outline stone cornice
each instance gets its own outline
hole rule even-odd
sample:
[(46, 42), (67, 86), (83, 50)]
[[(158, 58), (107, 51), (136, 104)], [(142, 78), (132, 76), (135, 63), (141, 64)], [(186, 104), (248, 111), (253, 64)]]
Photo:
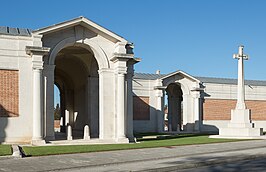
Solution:
[(50, 50), (50, 48), (46, 47), (29, 46), (26, 46), (26, 50), (25, 48), (27, 54), (31, 56), (35, 55), (39, 55), (43, 56), (48, 54)]
[(164, 90), (168, 87), (166, 86), (156, 86), (155, 85), (154, 90)]
[(134, 54), (126, 54), (114, 53), (111, 59), (109, 59), (113, 62), (120, 61), (127, 61), (134, 58)]
[(204, 88), (201, 88), (195, 87), (190, 90), (195, 92), (196, 90), (196, 92), (199, 91), (204, 91)]

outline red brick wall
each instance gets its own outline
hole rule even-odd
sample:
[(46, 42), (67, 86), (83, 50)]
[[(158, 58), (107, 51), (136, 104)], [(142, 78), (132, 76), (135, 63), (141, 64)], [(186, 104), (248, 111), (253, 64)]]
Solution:
[(19, 106), (19, 84), (18, 71), (12, 70), (0, 70), (0, 117), (17, 117), (19, 114), (18, 110)]
[(149, 97), (142, 97), (134, 96), (133, 99), (133, 119), (136, 120), (150, 120), (150, 110), (149, 101)]
[[(236, 100), (215, 99), (214, 99), (205, 99), (205, 101), (203, 105), (203, 120), (230, 120), (231, 116), (231, 109), (234, 109), (236, 105)], [(256, 100), (249, 100), (245, 102), (248, 109), (251, 109), (251, 119), (254, 120), (266, 120), (266, 101)]]

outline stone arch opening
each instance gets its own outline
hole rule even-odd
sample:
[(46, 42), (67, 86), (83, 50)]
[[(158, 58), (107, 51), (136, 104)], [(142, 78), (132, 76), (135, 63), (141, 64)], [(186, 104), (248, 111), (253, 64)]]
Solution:
[(97, 44), (91, 40), (87, 38), (85, 39), (81, 42), (77, 42), (75, 37), (71, 37), (64, 39), (54, 46), (54, 47), (51, 53), (50, 54), (49, 59), (47, 59), (47, 63), (50, 65), (54, 65), (55, 63), (56, 58), (59, 52), (66, 47), (70, 47), (73, 46), (77, 47), (81, 47), (88, 50), (89, 51), (93, 54), (96, 61), (98, 65), (99, 69), (105, 69), (110, 68), (110, 65), (107, 57), (105, 53), (101, 47)]
[(61, 118), (60, 125), (60, 132), (65, 134), (67, 124), (71, 125), (72, 129), (73, 139), (78, 139), (83, 137), (83, 130), (85, 125), (89, 125), (90, 129), (90, 133), (91, 137), (98, 138), (99, 136), (99, 77), (98, 73), (99, 67), (95, 57), (94, 53), (88, 49), (81, 46), (73, 45), (62, 48), (56, 55), (54, 61), (55, 68), (54, 73), (54, 82), (60, 89)]
[(178, 132), (183, 130), (183, 92), (181, 88), (181, 85), (177, 83), (172, 83), (168, 85), (166, 89), (167, 99), (167, 111), (168, 127), (167, 127), (169, 132)]

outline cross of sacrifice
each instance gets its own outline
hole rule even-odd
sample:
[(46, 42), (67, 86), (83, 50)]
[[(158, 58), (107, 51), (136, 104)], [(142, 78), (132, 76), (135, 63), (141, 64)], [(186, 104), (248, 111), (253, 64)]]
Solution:
[(237, 100), (236, 109), (246, 109), (245, 100), (245, 94), (244, 77), (244, 65), (243, 60), (248, 60), (249, 58), (249, 56), (244, 54), (243, 52), (244, 46), (242, 45), (240, 45), (238, 54), (233, 54), (233, 58), (238, 59), (238, 83)]

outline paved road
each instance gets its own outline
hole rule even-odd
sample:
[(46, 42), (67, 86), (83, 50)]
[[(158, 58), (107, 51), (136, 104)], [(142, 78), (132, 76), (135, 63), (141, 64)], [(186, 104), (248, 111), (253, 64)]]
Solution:
[[(207, 171), (214, 172), (225, 169), (229, 171), (239, 171), (236, 169), (243, 169), (237, 165), (241, 165), (247, 160), (242, 160), (245, 159), (252, 162), (252, 160), (257, 159), (265, 159), (266, 155), (259, 153), (266, 152), (266, 148), (254, 148), (256, 149), (243, 150), (228, 152), (224, 152), (205, 154), (201, 155), (170, 158), (156, 159), (137, 162), (129, 162), (109, 164), (102, 165), (96, 166), (80, 167), (73, 169), (64, 169), (63, 171), (83, 172), (90, 171), (105, 172), (139, 171), (174, 171), (191, 172), (199, 170), (199, 172), (203, 172)], [(254, 166), (251, 166), (248, 171), (255, 171), (251, 170), (257, 163), (254, 162)], [(214, 164), (218, 164), (218, 166), (213, 166)], [(256, 167), (257, 170), (261, 168)], [(259, 162), (263, 163), (263, 160)], [(182, 170), (186, 168), (188, 170)], [(62, 171), (61, 169), (56, 171)]]
[(231, 163), (221, 164), (209, 166), (199, 167), (200, 168), (195, 168), (183, 170), (179, 171), (182, 172), (266, 172), (266, 157), (259, 157), (261, 158), (257, 158), (248, 160), (244, 160)]
[(227, 143), (210, 144), (172, 147), (152, 148), (148, 149), (126, 150), (105, 152), (62, 155), (21, 158), (23, 159), (0, 158), (0, 171), (67, 171), (142, 171), (173, 171), (188, 168), (200, 167), (206, 165), (213, 165), (219, 163), (227, 164), (233, 161), (241, 161), (262, 157), (266, 157), (266, 140), (258, 140), (256, 141), (246, 141)]

